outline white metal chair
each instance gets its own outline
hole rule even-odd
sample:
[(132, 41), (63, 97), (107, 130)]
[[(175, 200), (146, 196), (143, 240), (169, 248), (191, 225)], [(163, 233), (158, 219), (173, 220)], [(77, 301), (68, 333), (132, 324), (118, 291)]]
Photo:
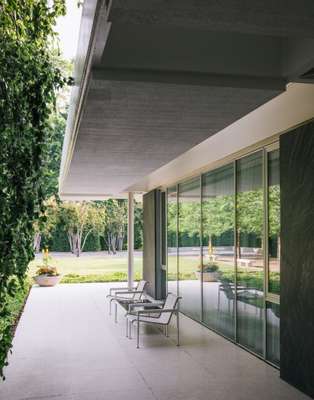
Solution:
[(110, 299), (109, 302), (109, 315), (111, 315), (111, 305), (113, 301), (118, 301), (122, 303), (128, 304), (140, 302), (144, 293), (145, 289), (148, 284), (148, 282), (144, 280), (142, 280), (138, 282), (137, 286), (132, 289), (128, 289), (125, 287), (115, 288), (111, 288), (109, 289), (109, 293), (106, 297)]
[[(131, 334), (132, 326), (135, 322), (137, 325), (137, 348), (139, 348), (140, 323), (159, 325), (165, 327), (166, 333), (167, 338), (168, 336), (168, 326), (171, 320), (172, 315), (176, 313), (177, 327), (177, 346), (179, 346), (179, 300), (182, 298), (168, 292), (167, 297), (162, 308), (152, 309), (144, 309), (136, 311), (137, 310), (132, 311), (135, 307), (145, 306), (145, 303), (139, 304), (129, 305), (129, 312), (126, 316), (126, 336), (131, 339)], [(153, 316), (150, 314), (155, 314)]]

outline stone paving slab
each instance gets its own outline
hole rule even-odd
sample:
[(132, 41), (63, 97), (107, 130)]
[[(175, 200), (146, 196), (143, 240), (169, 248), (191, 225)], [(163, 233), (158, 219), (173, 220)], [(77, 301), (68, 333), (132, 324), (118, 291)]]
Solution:
[(108, 314), (108, 305), (104, 298), (113, 284), (104, 284), (65, 284), (52, 288), (33, 287), (17, 330), (9, 366), (5, 369), (6, 381), (0, 383), (0, 400), (7, 400), (146, 400), (270, 400), (305, 400), (309, 398), (281, 380), (277, 370), (197, 323), (183, 316), (181, 318), (181, 330), (182, 344), (179, 348), (175, 346), (175, 328), (170, 328), (170, 338), (166, 338), (158, 330), (147, 327), (143, 329), (140, 349), (136, 349), (135, 340), (128, 340), (125, 336), (124, 316), (121, 309), (117, 325)]

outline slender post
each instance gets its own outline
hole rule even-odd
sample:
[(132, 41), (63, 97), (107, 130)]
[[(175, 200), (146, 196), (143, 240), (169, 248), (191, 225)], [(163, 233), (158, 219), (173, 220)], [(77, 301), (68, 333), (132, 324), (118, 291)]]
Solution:
[(177, 319), (177, 346), (180, 346), (180, 335), (179, 328), (180, 330), (179, 319), (179, 310), (178, 308), (176, 313)]
[(128, 196), (128, 285), (129, 289), (133, 289), (134, 273), (134, 200), (133, 193), (129, 191)]

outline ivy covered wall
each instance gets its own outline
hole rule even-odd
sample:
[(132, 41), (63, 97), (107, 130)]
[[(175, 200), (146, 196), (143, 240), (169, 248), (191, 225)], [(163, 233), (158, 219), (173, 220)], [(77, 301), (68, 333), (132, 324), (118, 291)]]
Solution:
[(0, 375), (2, 376), (12, 338), (10, 320), (9, 298), (14, 296), (23, 283), (28, 264), (33, 257), (34, 223), (44, 211), (43, 204), (45, 197), (48, 157), (50, 150), (52, 129), (51, 120), (57, 91), (67, 83), (57, 65), (53, 47), (54, 27), (57, 17), (65, 13), (64, 0), (29, 0), (17, 1), (1, 0), (0, 5), (0, 126), (1, 149), (0, 156), (0, 191), (1, 195), (0, 208), (0, 316), (1, 320), (0, 343)]

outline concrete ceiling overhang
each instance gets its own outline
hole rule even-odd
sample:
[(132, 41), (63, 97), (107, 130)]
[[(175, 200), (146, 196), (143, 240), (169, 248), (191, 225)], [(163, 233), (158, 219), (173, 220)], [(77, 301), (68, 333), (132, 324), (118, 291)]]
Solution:
[(170, 2), (161, 0), (107, 1), (85, 0), (78, 53), (75, 69), (76, 84), (72, 91), (71, 102), (63, 151), (60, 179), (60, 197), (73, 199), (86, 198), (95, 199), (122, 195), (131, 188), (136, 191), (136, 184), (145, 181), (145, 177), (159, 169), (190, 149), (242, 118), (284, 91), (288, 81), (311, 81), (311, 77), (304, 75), (314, 67), (314, 27), (307, 22), (309, 17), (313, 23), (314, 9), (313, 2), (301, 0), (307, 7), (307, 13), (294, 9), (289, 1), (284, 2), (287, 7), (280, 12), (280, 8), (265, 2), (262, 15), (257, 16), (253, 11), (261, 8), (261, 1), (251, 1), (249, 10), (241, 9), (241, 0), (226, 1), (222, 10), (217, 2), (174, 0)]

